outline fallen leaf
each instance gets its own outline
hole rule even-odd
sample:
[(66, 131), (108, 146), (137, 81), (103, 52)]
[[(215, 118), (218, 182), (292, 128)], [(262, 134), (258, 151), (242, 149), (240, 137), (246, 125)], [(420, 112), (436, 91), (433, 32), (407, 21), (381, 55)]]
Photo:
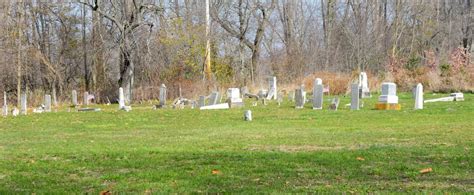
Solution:
[(218, 170), (216, 169), (215, 169), (210, 172), (214, 175), (216, 175), (222, 173)]
[(426, 168), (419, 171), (422, 175), (423, 174), (428, 173), (433, 171), (431, 167), (430, 168)]
[(100, 195), (111, 195), (111, 192), (108, 190), (104, 191), (102, 191), (101, 190)]
[(357, 157), (356, 160), (360, 161), (364, 161), (366, 160), (362, 157)]

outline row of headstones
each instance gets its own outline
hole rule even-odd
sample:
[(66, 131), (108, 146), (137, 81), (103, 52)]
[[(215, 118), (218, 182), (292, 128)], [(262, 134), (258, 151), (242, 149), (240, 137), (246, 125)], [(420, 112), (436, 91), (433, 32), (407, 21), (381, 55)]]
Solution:
[[(371, 97), (370, 92), (366, 82), (366, 74), (364, 73), (359, 82), (351, 85), (351, 97), (350, 110), (360, 110), (360, 98)], [(398, 104), (398, 97), (396, 94), (396, 84), (394, 83), (384, 82), (386, 83), (382, 83), (382, 92), (379, 98), (378, 102), (381, 104)], [(324, 87), (320, 78), (316, 78), (314, 82), (313, 93), (313, 109), (323, 109), (323, 103)], [(295, 90), (295, 109), (302, 109), (306, 101), (306, 93), (303, 84), (301, 87)], [(415, 105), (414, 109), (423, 109), (423, 87), (421, 83), (416, 85), (415, 94)], [(339, 102), (339, 100), (336, 96), (331, 102), (330, 109), (337, 110)]]
[[(12, 116), (16, 116), (20, 114), (25, 115), (27, 115), (28, 111), (27, 100), (27, 95), (26, 93), (22, 93), (20, 99), (21, 97), (20, 104), (21, 106), (19, 111), (17, 108), (13, 108), (12, 111)], [(44, 101), (42, 105), (40, 107), (33, 110), (34, 113), (51, 112), (52, 110), (52, 96), (48, 94), (47, 93), (44, 97)], [(4, 99), (2, 110), (2, 115), (4, 116), (8, 116), (9, 112), (7, 101), (7, 96), (6, 92), (4, 92), (4, 96), (3, 101)], [(78, 104), (77, 95), (77, 91), (73, 89), (71, 98), (72, 102), (72, 106), (76, 107), (76, 106), (80, 105)], [(87, 106), (89, 105), (91, 96), (88, 92), (84, 92), (84, 98), (83, 105)]]

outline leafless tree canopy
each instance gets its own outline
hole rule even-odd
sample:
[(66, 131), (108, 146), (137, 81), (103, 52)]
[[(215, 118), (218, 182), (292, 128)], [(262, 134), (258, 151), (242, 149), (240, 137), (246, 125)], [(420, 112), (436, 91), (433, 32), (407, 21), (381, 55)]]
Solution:
[[(437, 69), (447, 64), (455, 68), (460, 63), (466, 63), (465, 67), (470, 67), (472, 62), (470, 55), (473, 51), (474, 13), (471, 0), (300, 0), (231, 0), (227, 1), (211, 0), (210, 6), (211, 32), (206, 37), (206, 6), (203, 0), (73, 0), (69, 1), (49, 0), (14, 0), (0, 2), (0, 15), (2, 19), (0, 30), (0, 89), (14, 96), (24, 90), (50, 92), (54, 89), (61, 95), (72, 89), (81, 89), (104, 95), (115, 94), (117, 86), (124, 87), (129, 97), (136, 97), (132, 89), (153, 89), (161, 83), (174, 84), (213, 83), (213, 85), (235, 85), (240, 86), (258, 83), (270, 75), (276, 75), (280, 81), (289, 83), (318, 71), (349, 73), (363, 71), (384, 75), (393, 72), (397, 65), (423, 67), (433, 66)], [(205, 78), (206, 42), (209, 37), (211, 45), (211, 60), (212, 78)], [(464, 56), (454, 56), (453, 51), (460, 51)], [(471, 73), (467, 79), (474, 80)], [(463, 71), (473, 71), (472, 67)]]

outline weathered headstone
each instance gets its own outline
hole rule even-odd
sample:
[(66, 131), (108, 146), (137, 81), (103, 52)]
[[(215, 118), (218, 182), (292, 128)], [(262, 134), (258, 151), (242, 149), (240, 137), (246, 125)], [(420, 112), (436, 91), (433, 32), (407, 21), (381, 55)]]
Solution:
[(351, 110), (359, 110), (359, 85), (357, 84), (352, 84), (351, 89)]
[(52, 99), (51, 101), (51, 95), (45, 95), (44, 100), (44, 112), (51, 112), (51, 107), (52, 101), (51, 103)]
[(78, 105), (77, 96), (77, 91), (76, 90), (72, 90), (72, 106), (76, 107)]
[(421, 109), (423, 109), (423, 87), (421, 83), (418, 83), (416, 87), (415, 104), (415, 108), (416, 110)]
[(398, 97), (396, 93), (396, 84), (394, 83), (393, 83), (386, 82), (382, 83), (382, 90), (381, 95), (378, 100), (378, 102), (376, 105), (376, 109), (379, 110), (400, 110), (401, 106), (398, 103)]
[(282, 105), (280, 104), (283, 103), (283, 94), (282, 93), (278, 93), (277, 102), (278, 106)]
[(264, 89), (260, 89), (262, 90), (259, 90), (258, 94), (257, 94), (259, 98), (266, 98), (268, 93), (268, 91)]
[(251, 110), (246, 110), (244, 113), (244, 120), (247, 121), (252, 121), (252, 114)]
[(202, 107), (206, 106), (206, 101), (205, 103), (206, 99), (206, 96), (199, 96), (199, 100), (198, 105), (199, 108)]
[(302, 109), (304, 107), (305, 101), (305, 95), (304, 88), (300, 88), (295, 90), (295, 108), (298, 109)]
[(312, 100), (313, 105), (313, 109), (322, 109), (323, 105), (323, 90), (324, 88), (322, 84), (322, 80), (318, 78), (314, 81), (313, 90), (313, 102)]
[(8, 117), (8, 107), (7, 100), (7, 96), (6, 92), (4, 92), (3, 99), (2, 115), (6, 117), (7, 115)]
[(275, 77), (270, 77), (269, 80), (269, 89), (268, 93), (266, 97), (268, 100), (272, 100), (270, 99), (276, 100), (278, 95), (277, 92), (278, 94), (277, 87), (277, 78)]
[(21, 99), (20, 104), (21, 102), (20, 114), (25, 115), (27, 115), (27, 95), (25, 92), (21, 94)]
[(361, 98), (367, 98), (371, 97), (370, 91), (368, 85), (368, 81), (367, 74), (365, 72), (361, 72), (359, 76), (359, 84), (360, 94), (359, 94)]
[(125, 106), (125, 98), (124, 91), (122, 87), (120, 87), (119, 90), (119, 102), (118, 100), (119, 105), (119, 109), (121, 109), (125, 108), (126, 104)]
[(293, 102), (295, 97), (295, 91), (291, 91), (288, 95), (288, 100), (291, 102)]
[(332, 110), (337, 110), (339, 105), (340, 100), (338, 99), (340, 98), (336, 97), (332, 99), (329, 109)]
[(88, 92), (84, 92), (83, 103), (84, 106), (88, 106), (89, 104), (89, 93)]
[(463, 93), (459, 93), (461, 92), (457, 93), (452, 93), (451, 92), (450, 97), (454, 97), (454, 101), (464, 101), (464, 97)]
[(243, 101), (240, 95), (240, 89), (238, 88), (229, 88), (227, 91), (227, 98), (228, 96), (227, 102), (228, 102), (230, 107), (232, 108), (237, 107), (242, 107), (244, 105), (243, 102)]
[(210, 96), (208, 105), (215, 105), (219, 103), (219, 92), (215, 91), (213, 92), (212, 92)]
[(249, 94), (250, 92), (247, 86), (245, 86), (241, 88), (241, 95), (244, 96), (246, 95), (244, 94)]

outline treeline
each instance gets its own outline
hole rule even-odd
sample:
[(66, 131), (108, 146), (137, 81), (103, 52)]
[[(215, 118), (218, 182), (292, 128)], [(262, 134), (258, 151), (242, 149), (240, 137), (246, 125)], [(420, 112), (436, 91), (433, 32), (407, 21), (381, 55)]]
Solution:
[[(104, 96), (113, 97), (119, 86), (129, 90), (136, 89), (133, 98), (154, 96), (158, 93), (155, 87), (164, 82), (171, 88), (179, 86), (189, 90), (208, 90), (216, 86), (228, 86), (258, 85), (271, 74), (277, 76), (280, 83), (300, 82), (308, 75), (321, 71), (327, 71), (351, 74), (360, 71), (366, 71), (384, 80), (392, 80), (407, 88), (417, 82), (422, 82), (432, 90), (453, 89), (472, 89), (474, 67), (470, 55), (473, 51), (474, 13), (471, 0), (380, 0), (376, 1), (358, 0), (318, 0), (314, 1), (272, 0), (241, 0), (223, 1), (211, 0), (209, 8), (210, 32), (206, 34), (206, 3), (202, 0), (84, 0), (67, 1), (55, 0), (18, 0), (0, 2), (0, 54), (3, 58), (0, 62), (0, 90), (7, 91), (11, 98), (23, 90), (51, 93), (54, 89), (60, 97), (73, 89), (91, 91), (99, 98)], [(210, 55), (210, 76), (206, 73), (206, 58)], [(208, 38), (210, 42), (210, 53), (205, 51)]]

